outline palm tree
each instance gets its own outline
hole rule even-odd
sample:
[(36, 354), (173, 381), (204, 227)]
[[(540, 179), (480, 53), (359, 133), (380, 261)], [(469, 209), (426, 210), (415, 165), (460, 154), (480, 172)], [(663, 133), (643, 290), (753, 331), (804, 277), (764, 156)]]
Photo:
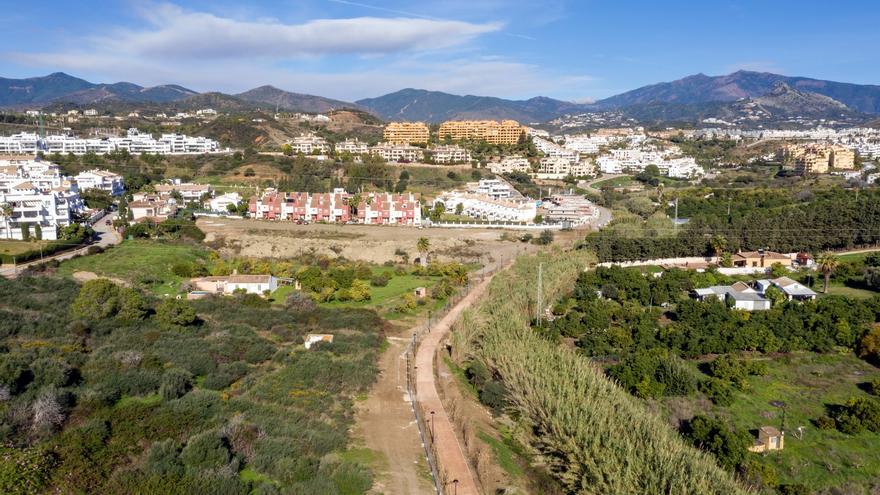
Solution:
[(4, 219), (5, 229), (7, 240), (11, 235), (9, 225), (10, 220), (14, 210), (13, 206), (9, 203), (3, 203), (0, 207), (0, 215), (2, 215)]
[(427, 265), (427, 258), (428, 252), (430, 248), (430, 244), (429, 240), (425, 237), (420, 237), (417, 242), (417, 249), (420, 254), (420, 262), (423, 267)]
[(720, 259), (724, 251), (727, 246), (727, 240), (723, 235), (717, 234), (712, 237), (710, 242), (713, 250), (716, 256)]
[(815, 259), (819, 270), (824, 276), (824, 286), (823, 293), (827, 293), (829, 283), (831, 274), (839, 266), (839, 260), (837, 256), (829, 252), (827, 252), (820, 255)]

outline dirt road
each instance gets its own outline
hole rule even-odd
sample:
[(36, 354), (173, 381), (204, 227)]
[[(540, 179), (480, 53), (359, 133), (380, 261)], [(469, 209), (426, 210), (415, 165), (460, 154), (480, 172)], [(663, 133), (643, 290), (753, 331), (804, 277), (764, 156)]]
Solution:
[(396, 494), (433, 494), (433, 486), (424, 451), (406, 390), (405, 361), (402, 356), (411, 338), (412, 330), (406, 330), (388, 337), (389, 346), (379, 360), (380, 376), (366, 400), (357, 404), (355, 437), (378, 458), (372, 467), (376, 473), (376, 479), (371, 493)]

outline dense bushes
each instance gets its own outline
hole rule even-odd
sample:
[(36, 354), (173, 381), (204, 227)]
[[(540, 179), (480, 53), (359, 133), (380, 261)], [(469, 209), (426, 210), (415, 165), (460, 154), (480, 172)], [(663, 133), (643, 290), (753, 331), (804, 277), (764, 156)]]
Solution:
[(837, 429), (844, 433), (851, 434), (857, 434), (867, 430), (875, 433), (880, 432), (880, 403), (876, 399), (865, 397), (852, 397), (843, 406), (832, 406), (832, 412), (831, 416), (835, 422)]
[[(769, 352), (803, 350), (827, 352), (838, 346), (853, 348), (859, 346), (863, 355), (870, 356), (880, 350), (880, 337), (864, 336), (867, 325), (880, 319), (880, 297), (864, 300), (857, 300), (836, 296), (824, 297), (813, 303), (782, 303), (767, 311), (748, 313), (732, 311), (721, 302), (699, 302), (688, 297), (687, 290), (730, 281), (713, 273), (691, 273), (680, 270), (668, 270), (659, 277), (646, 276), (633, 269), (613, 267), (582, 273), (574, 287), (573, 299), (566, 313), (553, 321), (550, 328), (553, 332), (578, 339), (578, 346), (590, 356), (620, 355), (652, 348), (664, 348), (686, 357), (747, 351)], [(665, 308), (658, 308), (657, 303), (675, 303)]]
[(698, 415), (688, 421), (682, 429), (682, 434), (697, 447), (711, 452), (715, 457), (720, 465), (726, 469), (732, 470), (743, 462), (748, 448), (751, 443), (751, 438), (747, 432), (738, 432), (727, 427), (724, 423), (717, 419)]
[[(666, 231), (654, 236), (624, 237), (614, 232), (600, 232), (588, 235), (583, 246), (595, 250), (600, 261), (619, 261), (714, 254), (709, 241), (717, 234), (726, 238), (728, 251), (766, 248), (781, 252), (812, 252), (866, 245), (875, 245), (880, 239), (880, 191), (857, 194), (838, 188), (816, 193), (807, 199), (790, 192), (758, 190), (741, 192), (728, 190), (711, 191), (708, 195), (704, 189), (679, 200), (679, 216), (691, 218), (676, 236)], [(726, 213), (729, 204), (733, 206), (730, 216)]]
[[(351, 396), (366, 391), (376, 377), (375, 359), (382, 340), (382, 322), (374, 311), (324, 308), (297, 303), (298, 310), (249, 306), (237, 298), (215, 298), (191, 303), (174, 299), (157, 302), (139, 292), (146, 316), (140, 319), (121, 318), (125, 290), (99, 280), (80, 290), (73, 282), (45, 277), (23, 277), (14, 281), (0, 280), (0, 443), (0, 493), (177, 493), (181, 494), (316, 493), (363, 493), (373, 484), (369, 472), (347, 461), (338, 461), (332, 454), (345, 448), (352, 419)], [(315, 331), (337, 334), (334, 344), (306, 351), (301, 346), (303, 333)], [(200, 325), (180, 326), (182, 316), (199, 314)], [(250, 467), (259, 474), (254, 481), (239, 478), (242, 467)], [(77, 320), (70, 320), (73, 305), (77, 307)]]
[(608, 372), (610, 376), (617, 380), (622, 386), (639, 397), (648, 398), (654, 398), (666, 395), (670, 396), (689, 395), (696, 390), (697, 380), (690, 368), (677, 356), (671, 355), (665, 349), (653, 349), (648, 351), (640, 351), (626, 356), (616, 365), (611, 367)]

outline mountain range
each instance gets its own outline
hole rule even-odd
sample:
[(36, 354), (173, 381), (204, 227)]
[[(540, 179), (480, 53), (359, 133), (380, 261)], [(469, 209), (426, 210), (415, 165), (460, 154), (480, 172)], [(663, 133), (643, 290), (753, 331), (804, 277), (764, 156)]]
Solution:
[(142, 109), (167, 108), (184, 110), (209, 106), (221, 111), (274, 110), (321, 112), (342, 108), (366, 110), (385, 120), (403, 120), (437, 122), (454, 119), (511, 119), (526, 123), (545, 122), (566, 114), (613, 111), (646, 123), (677, 122), (695, 123), (707, 118), (742, 120), (764, 123), (793, 118), (868, 121), (880, 115), (880, 86), (845, 83), (751, 71), (739, 71), (721, 76), (693, 75), (674, 81), (649, 85), (589, 104), (580, 104), (544, 97), (536, 97), (525, 100), (511, 100), (488, 96), (460, 95), (408, 88), (378, 97), (349, 102), (312, 95), (290, 92), (270, 86), (263, 86), (234, 95), (219, 93), (201, 93), (176, 85), (145, 87), (126, 82), (108, 84), (94, 83), (62, 73), (24, 79), (0, 79), (0, 108), (62, 107), (66, 105)]

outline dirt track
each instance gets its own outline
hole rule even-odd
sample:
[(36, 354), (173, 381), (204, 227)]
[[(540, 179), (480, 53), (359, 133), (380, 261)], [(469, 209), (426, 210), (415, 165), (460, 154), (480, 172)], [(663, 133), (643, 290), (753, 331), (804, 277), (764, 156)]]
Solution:
[(406, 390), (405, 361), (401, 356), (408, 344), (411, 331), (406, 330), (388, 338), (389, 346), (379, 360), (380, 376), (366, 400), (357, 405), (355, 437), (369, 449), (382, 458), (372, 466), (377, 475), (371, 493), (396, 494), (427, 494), (433, 492), (433, 486), (416, 424)]

